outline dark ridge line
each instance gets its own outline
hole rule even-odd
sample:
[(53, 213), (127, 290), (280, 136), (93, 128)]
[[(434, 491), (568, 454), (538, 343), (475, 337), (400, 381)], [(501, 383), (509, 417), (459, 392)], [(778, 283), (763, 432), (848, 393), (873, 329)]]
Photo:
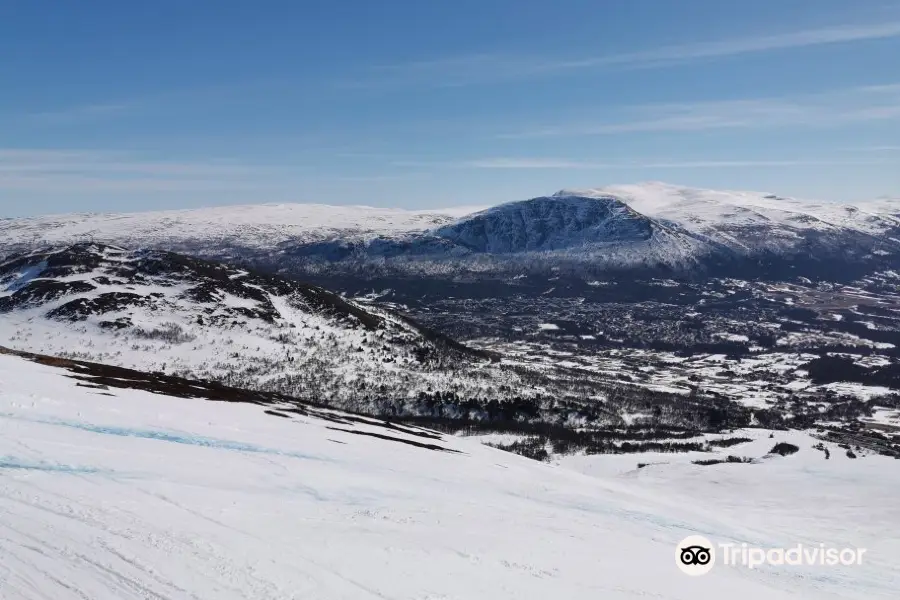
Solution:
[(372, 432), (368, 432), (338, 428), (339, 427), (328, 427), (328, 429), (358, 435), (368, 436), (390, 441), (399, 442), (421, 448), (437, 451), (449, 452), (453, 453), (462, 454), (460, 451), (431, 444), (427, 444), (410, 440), (406, 440)]
[[(381, 427), (402, 433), (419, 437), (441, 441), (443, 437), (442, 435), (433, 431), (427, 429), (404, 424), (400, 425), (381, 418), (371, 417), (365, 415), (359, 416), (351, 413), (341, 414), (326, 413), (312, 415), (318, 418), (343, 425), (357, 424)], [(278, 408), (283, 412), (294, 413), (307, 415), (293, 408)]]
[(291, 416), (283, 413), (268, 409), (263, 412), (266, 414), (289, 419), (293, 418)]

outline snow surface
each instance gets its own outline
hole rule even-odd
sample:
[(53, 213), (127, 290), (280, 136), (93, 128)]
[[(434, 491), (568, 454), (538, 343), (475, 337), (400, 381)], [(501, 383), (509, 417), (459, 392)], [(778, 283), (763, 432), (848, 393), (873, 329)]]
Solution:
[[(900, 510), (895, 500), (900, 484), (900, 474), (894, 459), (858, 451), (859, 458), (851, 459), (839, 445), (817, 439), (808, 432), (741, 429), (727, 435), (714, 435), (707, 438), (747, 437), (753, 441), (707, 453), (642, 453), (638, 455), (580, 455), (559, 457), (554, 464), (607, 481), (630, 481), (634, 487), (630, 491), (658, 495), (674, 505), (705, 506), (718, 524), (704, 536), (717, 542), (725, 532), (748, 528), (740, 537), (749, 543), (769, 547), (786, 547), (797, 544), (867, 548), (873, 560), (858, 571), (822, 573), (810, 568), (805, 573), (811, 585), (818, 588), (817, 597), (827, 598), (835, 585), (847, 585), (847, 597), (896, 597), (896, 574), (900, 566), (900, 541), (895, 535), (884, 535), (900, 525)], [(692, 461), (713, 458), (723, 458), (728, 455), (753, 458), (754, 464), (693, 465)], [(791, 443), (801, 448), (796, 454), (784, 457), (767, 454), (779, 442)], [(812, 448), (819, 444), (830, 450), (830, 458), (826, 460), (822, 451)], [(876, 562), (895, 574), (877, 573)], [(637, 469), (637, 463), (648, 465)]]
[(862, 400), (867, 401), (882, 396), (889, 396), (895, 391), (885, 386), (868, 386), (863, 384), (852, 382), (833, 382), (820, 387), (830, 390), (843, 395), (853, 396)]
[(715, 336), (725, 340), (739, 342), (749, 342), (750, 340), (748, 336), (743, 334), (738, 334), (727, 332), (719, 332), (712, 334)]
[[(755, 465), (659, 465), (617, 474), (584, 474), (488, 448), (473, 440), (444, 438), (439, 445), (459, 452), (438, 452), (334, 429), (332, 423), (307, 416), (290, 419), (267, 416), (259, 406), (172, 398), (136, 390), (80, 388), (60, 370), (0, 354), (0, 597), (7, 599), (255, 599), (268, 598), (433, 600), (506, 599), (665, 599), (669, 600), (895, 598), (900, 542), (888, 533), (900, 526), (900, 509), (895, 501), (900, 471), (881, 456), (826, 461), (806, 447), (796, 455)], [(838, 568), (763, 568), (750, 570), (720, 566), (703, 578), (686, 577), (674, 566), (674, 545), (691, 533), (717, 540), (767, 544), (808, 543), (849, 544), (869, 548), (864, 565)], [(376, 428), (360, 423), (356, 431)], [(590, 457), (594, 465), (608, 457)]]

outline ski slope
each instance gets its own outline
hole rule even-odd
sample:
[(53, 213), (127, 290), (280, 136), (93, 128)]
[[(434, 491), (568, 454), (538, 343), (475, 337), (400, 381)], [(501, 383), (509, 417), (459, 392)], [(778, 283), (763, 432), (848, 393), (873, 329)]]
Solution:
[[(524, 600), (531, 599), (806, 600), (895, 598), (900, 569), (895, 531), (900, 521), (895, 499), (899, 481), (896, 462), (876, 457), (818, 465), (786, 458), (766, 477), (772, 465), (681, 466), (669, 473), (664, 466), (599, 475), (535, 462), (460, 438), (431, 439), (434, 450), (409, 444), (420, 438), (412, 432), (391, 432), (392, 440), (373, 436), (386, 431), (373, 420), (338, 425), (325, 411), (282, 417), (266, 414), (262, 406), (166, 396), (133, 389), (90, 387), (59, 368), (0, 353), (0, 599), (261, 599)], [(690, 534), (754, 543), (842, 539), (870, 549), (864, 565), (830, 570), (716, 568), (705, 577), (687, 577), (674, 566), (675, 543)], [(734, 469), (760, 469), (745, 482)], [(789, 489), (780, 489), (787, 471), (796, 479)], [(819, 502), (812, 512), (794, 500)], [(791, 492), (808, 485), (805, 495), (794, 499)]]

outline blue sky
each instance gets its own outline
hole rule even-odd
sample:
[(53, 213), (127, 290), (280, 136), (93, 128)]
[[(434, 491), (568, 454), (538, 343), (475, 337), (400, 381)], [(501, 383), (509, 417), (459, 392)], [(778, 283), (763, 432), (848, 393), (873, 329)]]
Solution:
[(304, 1), (86, 1), (0, 0), (0, 217), (59, 212), (122, 211), (265, 202), (313, 202), (421, 208), (495, 203), (541, 195), (562, 188), (657, 180), (702, 187), (758, 190), (813, 198), (857, 200), (900, 192), (900, 2), (859, 0), (606, 0)]

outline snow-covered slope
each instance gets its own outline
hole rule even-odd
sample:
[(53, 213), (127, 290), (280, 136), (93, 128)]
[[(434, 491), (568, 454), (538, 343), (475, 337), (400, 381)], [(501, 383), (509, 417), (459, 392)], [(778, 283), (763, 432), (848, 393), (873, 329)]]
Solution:
[(900, 197), (883, 197), (878, 199), (857, 203), (856, 206), (862, 210), (871, 213), (887, 215), (900, 219)]
[(619, 198), (636, 211), (663, 222), (672, 223), (731, 249), (746, 252), (763, 249), (788, 251), (796, 249), (808, 236), (819, 235), (839, 240), (843, 236), (879, 237), (900, 226), (900, 203), (888, 200), (856, 206), (842, 203), (806, 201), (763, 193), (697, 189), (658, 183), (646, 183), (638, 185), (620, 185), (584, 190), (563, 190), (557, 196), (573, 195), (600, 198), (611, 195)]
[[(508, 454), (464, 439), (444, 438), (417, 429), (391, 430), (376, 422), (324, 411), (270, 415), (264, 406), (161, 395), (133, 388), (131, 380), (107, 387), (59, 368), (0, 353), (0, 597), (9, 600), (203, 599), (430, 600), (595, 600), (721, 600), (817, 600), (894, 598), (899, 571), (896, 536), (886, 535), (900, 524), (895, 506), (884, 498), (896, 492), (898, 471), (869, 458), (857, 461), (790, 462), (800, 457), (773, 458), (768, 465), (684, 466), (667, 476), (664, 494), (658, 488), (666, 466), (629, 471), (620, 476), (593, 477)], [(692, 533), (741, 544), (852, 543), (868, 549), (864, 564), (850, 567), (715, 567), (706, 577), (690, 578), (675, 568), (675, 544)], [(793, 486), (807, 486), (807, 496), (794, 498), (765, 475), (770, 468), (794, 474)], [(750, 487), (734, 477), (735, 469), (759, 469)], [(817, 498), (813, 512), (796, 501)], [(426, 441), (434, 448), (408, 443)]]
[(258, 389), (269, 389), (362, 409), (379, 399), (398, 407), (422, 389), (480, 389), (479, 377), (501, 376), (489, 367), (476, 368), (490, 360), (446, 338), (426, 330), (398, 314), (373, 306), (362, 306), (319, 287), (159, 251), (130, 251), (111, 246), (84, 244), (53, 251), (30, 254), (0, 264), (0, 341), (15, 348), (57, 355), (76, 356), (135, 368), (185, 374)]

